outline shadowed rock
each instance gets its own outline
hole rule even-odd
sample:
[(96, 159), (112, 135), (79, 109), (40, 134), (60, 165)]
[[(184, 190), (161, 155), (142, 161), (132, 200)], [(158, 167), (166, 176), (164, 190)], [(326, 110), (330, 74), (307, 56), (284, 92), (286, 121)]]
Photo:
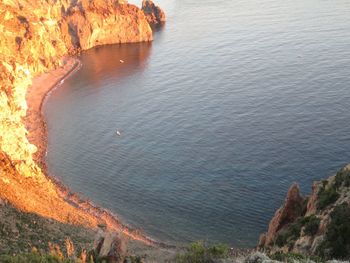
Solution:
[(268, 232), (260, 237), (259, 246), (268, 246), (274, 242), (277, 236), (278, 231), (290, 223), (295, 221), (295, 219), (302, 216), (303, 210), (303, 204), (305, 199), (300, 195), (300, 190), (298, 184), (294, 183), (289, 189), (285, 201), (284, 205), (278, 209), (269, 224)]
[(125, 257), (126, 253), (126, 244), (125, 240), (121, 237), (121, 235), (115, 232), (109, 233), (105, 233), (99, 232), (96, 237), (94, 244), (94, 248), (96, 252), (96, 253), (101, 260), (105, 260), (110, 263), (119, 263), (124, 262)]
[(164, 11), (159, 7), (154, 4), (151, 0), (143, 0), (142, 5), (142, 10), (146, 16), (146, 18), (150, 25), (153, 27), (159, 26), (165, 23), (166, 19)]

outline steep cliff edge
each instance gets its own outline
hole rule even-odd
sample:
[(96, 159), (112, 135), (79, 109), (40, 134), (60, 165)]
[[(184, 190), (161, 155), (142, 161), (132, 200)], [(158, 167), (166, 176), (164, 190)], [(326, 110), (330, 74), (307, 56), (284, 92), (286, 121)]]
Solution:
[(32, 84), (33, 77), (59, 67), (67, 67), (67, 59), (62, 59), (67, 55), (71, 55), (98, 45), (147, 41), (152, 41), (152, 31), (143, 11), (133, 5), (128, 4), (123, 1), (111, 0), (81, 0), (76, 1), (62, 0), (2, 0), (0, 4), (0, 68), (0, 197), (6, 199), (18, 208), (60, 221), (94, 227), (103, 222), (113, 229), (121, 229), (128, 234), (146, 241), (150, 241), (136, 233), (132, 233), (110, 214), (103, 210), (99, 209), (71, 194), (63, 187), (59, 187), (46, 176), (42, 165), (37, 163), (34, 157), (38, 147), (28, 141), (28, 133), (24, 121), (27, 111), (26, 95), (28, 87)]
[(289, 190), (284, 205), (277, 210), (269, 225), (268, 232), (260, 236), (259, 247), (274, 252), (280, 251), (285, 252), (293, 252), (314, 255), (326, 258), (350, 259), (350, 165), (348, 165), (326, 180), (319, 182), (315, 182), (312, 187), (312, 194), (308, 197), (302, 197), (299, 192), (299, 188), (295, 183)]

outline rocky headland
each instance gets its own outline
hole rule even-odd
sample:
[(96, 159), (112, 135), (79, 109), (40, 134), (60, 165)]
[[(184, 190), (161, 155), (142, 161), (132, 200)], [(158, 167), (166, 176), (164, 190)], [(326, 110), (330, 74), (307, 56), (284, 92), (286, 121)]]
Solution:
[(1, 45), (0, 64), (0, 198), (6, 200), (22, 211), (30, 212), (65, 223), (77, 224), (89, 227), (95, 227), (100, 224), (105, 224), (109, 229), (121, 231), (134, 238), (142, 240), (147, 243), (154, 242), (137, 231), (132, 231), (127, 227), (121, 224), (118, 219), (107, 211), (94, 206), (90, 203), (82, 200), (46, 174), (44, 158), (46, 148), (46, 136), (45, 125), (41, 116), (41, 105), (46, 93), (65, 77), (79, 66), (79, 61), (71, 57), (82, 51), (99, 45), (148, 41), (152, 41), (152, 30), (145, 14), (141, 9), (124, 1), (112, 0), (83, 0), (79, 1), (61, 0), (37, 0), (33, 1), (25, 0), (5, 0), (0, 2), (0, 41)]
[[(91, 244), (97, 228), (102, 226), (108, 230), (121, 232), (128, 236), (147, 244), (163, 245), (122, 224), (114, 215), (80, 198), (47, 174), (45, 167), (46, 130), (41, 111), (42, 102), (48, 92), (57, 85), (60, 81), (79, 68), (80, 62), (73, 56), (80, 52), (99, 45), (148, 41), (152, 41), (152, 28), (163, 24), (165, 20), (165, 13), (150, 0), (143, 0), (142, 9), (121, 0), (2, 0), (0, 4), (0, 97), (0, 216), (0, 232), (3, 238), (0, 242), (0, 251), (11, 253), (29, 252), (35, 246), (47, 246), (57, 236), (57, 243), (67, 247), (66, 253), (69, 254), (70, 243), (65, 240), (70, 234), (74, 243), (84, 246)], [(267, 232), (261, 236), (257, 249), (269, 254), (244, 252), (240, 255), (229, 252), (223, 247), (217, 246), (206, 248), (197, 244), (187, 250), (173, 261), (182, 262), (264, 262), (297, 260), (306, 259), (299, 256), (303, 254), (318, 257), (314, 260), (335, 258), (350, 259), (350, 167), (345, 167), (334, 176), (320, 182), (315, 182), (310, 197), (301, 196), (298, 184), (292, 185), (288, 192), (284, 205), (276, 212), (269, 225)], [(118, 235), (109, 233), (98, 233), (94, 252), (103, 255), (110, 252), (121, 261), (124, 256), (120, 254), (125, 250), (122, 239)], [(164, 258), (156, 254), (152, 262), (165, 262)], [(201, 261), (192, 261), (193, 257)], [(225, 256), (223, 260), (216, 257)]]

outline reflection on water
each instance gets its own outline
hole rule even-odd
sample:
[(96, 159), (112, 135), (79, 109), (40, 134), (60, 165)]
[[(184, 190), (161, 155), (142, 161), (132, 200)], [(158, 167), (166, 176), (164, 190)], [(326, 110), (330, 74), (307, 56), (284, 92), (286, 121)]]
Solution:
[[(162, 0), (162, 5), (167, 12), (168, 22), (164, 30), (157, 32), (153, 43), (109, 46), (94, 49), (82, 55), (83, 68), (52, 94), (45, 107), (49, 132), (48, 166), (51, 172), (59, 177), (74, 190), (117, 213), (127, 222), (142, 229), (153, 237), (174, 242), (184, 242), (201, 239), (208, 239), (214, 242), (226, 242), (239, 246), (254, 246), (260, 233), (265, 231), (269, 220), (282, 201), (289, 186), (295, 181), (300, 183), (303, 192), (309, 192), (313, 180), (318, 180), (334, 172), (350, 160), (350, 133), (348, 104), (350, 97), (350, 2), (346, 0), (322, 1), (314, 0), (306, 1), (254, 0), (220, 1), (205, 0), (200, 3), (187, 0)], [(115, 136), (116, 129), (121, 131), (122, 136)]]
[(101, 82), (101, 73), (104, 77), (118, 79), (131, 75), (136, 71), (141, 71), (147, 66), (147, 60), (151, 52), (152, 43), (135, 43), (137, 44), (101, 46), (84, 52), (81, 58), (84, 68), (79, 74), (87, 83), (92, 83), (97, 86), (99, 86)]

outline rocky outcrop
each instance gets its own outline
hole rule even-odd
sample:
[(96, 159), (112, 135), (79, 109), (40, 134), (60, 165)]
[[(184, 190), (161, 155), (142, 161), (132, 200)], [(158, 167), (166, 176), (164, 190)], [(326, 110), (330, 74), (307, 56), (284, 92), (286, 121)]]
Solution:
[(98, 232), (94, 244), (94, 249), (100, 260), (106, 260), (107, 262), (114, 263), (123, 263), (126, 255), (126, 242), (119, 234), (114, 232), (110, 233), (108, 233)]
[(166, 19), (165, 14), (161, 8), (157, 6), (150, 0), (143, 0), (142, 5), (142, 9), (145, 14), (147, 19), (149, 23), (152, 27), (156, 27), (161, 25), (165, 23)]
[(304, 199), (300, 196), (298, 187), (294, 184), (288, 192), (285, 204), (276, 212), (269, 225), (268, 232), (261, 236), (258, 247), (273, 252), (279, 251), (288, 252), (294, 252), (315, 255), (327, 258), (350, 259), (350, 165), (342, 169), (334, 176), (320, 182), (315, 182), (312, 187), (312, 192), (310, 197)]
[(303, 205), (305, 200), (300, 194), (300, 190), (298, 185), (295, 182), (288, 191), (287, 196), (285, 200), (285, 204), (280, 208), (276, 212), (269, 224), (268, 231), (265, 235), (261, 237), (259, 242), (259, 246), (262, 246), (271, 244), (275, 241), (278, 231), (287, 225), (293, 222), (304, 213), (303, 209)]
[(152, 32), (147, 22), (146, 22), (144, 13), (137, 6), (126, 4), (118, 4), (118, 2), (111, 0), (96, 0), (92, 1), (86, 0), (82, 0), (80, 4), (68, 8), (64, 13), (65, 18), (60, 22), (60, 28), (66, 45), (71, 49), (78, 50), (80, 49), (85, 50), (95, 46), (116, 43), (126, 43), (148, 41), (152, 40)]
[(144, 12), (140, 9), (123, 1), (111, 0), (2, 0), (0, 4), (0, 111), (0, 197), (9, 201), (18, 208), (60, 221), (94, 227), (102, 221), (112, 228), (128, 232), (121, 224), (105, 211), (96, 208), (78, 199), (71, 200), (71, 194), (64, 188), (60, 188), (49, 178), (45, 174), (44, 166), (34, 158), (38, 148), (28, 140), (28, 131), (24, 121), (28, 109), (26, 101), (27, 90), (35, 76), (55, 69), (67, 66), (65, 56), (74, 54), (98, 45), (147, 41), (152, 41), (152, 32)]

